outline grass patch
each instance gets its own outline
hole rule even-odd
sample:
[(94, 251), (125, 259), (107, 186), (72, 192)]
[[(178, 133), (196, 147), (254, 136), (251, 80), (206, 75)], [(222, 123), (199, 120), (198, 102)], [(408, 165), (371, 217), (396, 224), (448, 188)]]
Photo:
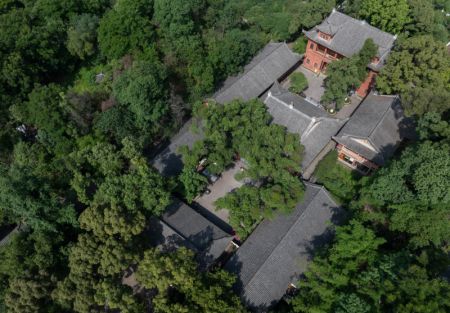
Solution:
[(320, 184), (324, 185), (331, 194), (342, 204), (348, 204), (357, 194), (359, 190), (361, 175), (339, 163), (337, 160), (337, 151), (333, 150), (326, 155), (319, 163), (314, 173), (314, 175)]

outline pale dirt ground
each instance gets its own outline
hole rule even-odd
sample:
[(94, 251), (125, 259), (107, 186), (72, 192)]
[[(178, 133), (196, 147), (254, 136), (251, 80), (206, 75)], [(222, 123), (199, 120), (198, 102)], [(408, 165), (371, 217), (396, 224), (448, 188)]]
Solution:
[(229, 222), (229, 214), (228, 210), (223, 209), (216, 211), (214, 203), (217, 199), (221, 198), (234, 189), (242, 186), (243, 182), (238, 181), (233, 177), (240, 172), (240, 167), (244, 165), (239, 161), (237, 161), (232, 168), (229, 169), (222, 173), (221, 177), (215, 183), (208, 186), (211, 191), (211, 194), (204, 194), (193, 200), (209, 211), (218, 217), (222, 220), (227, 223)]

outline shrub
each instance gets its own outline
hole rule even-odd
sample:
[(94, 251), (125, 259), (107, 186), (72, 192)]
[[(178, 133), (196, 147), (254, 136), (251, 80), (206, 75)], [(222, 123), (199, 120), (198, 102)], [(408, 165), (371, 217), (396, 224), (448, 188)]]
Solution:
[(303, 73), (299, 72), (296, 72), (292, 74), (291, 73), (290, 78), (291, 85), (289, 89), (289, 90), (296, 93), (299, 93), (306, 89), (308, 86), (308, 82), (306, 78)]

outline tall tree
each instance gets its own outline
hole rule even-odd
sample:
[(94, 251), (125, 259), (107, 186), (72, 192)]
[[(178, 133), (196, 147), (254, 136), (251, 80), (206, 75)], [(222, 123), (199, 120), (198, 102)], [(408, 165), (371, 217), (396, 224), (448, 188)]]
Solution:
[[(300, 165), (303, 151), (298, 136), (287, 132), (283, 127), (270, 123), (270, 117), (264, 105), (258, 100), (246, 102), (234, 101), (224, 106), (212, 103), (205, 107), (201, 104), (197, 109), (197, 116), (203, 118), (203, 131), (205, 135), (205, 139), (191, 149), (181, 149), (184, 155), (183, 159), (192, 171), (201, 159), (207, 157), (207, 169), (213, 173), (220, 173), (233, 162), (233, 156), (237, 154), (247, 162), (246, 168), (240, 173), (238, 179), (247, 178), (259, 187), (252, 186), (228, 195), (224, 199), (217, 202), (219, 207), (229, 209), (232, 215), (241, 216), (244, 220), (245, 228), (237, 218), (232, 217), (233, 227), (242, 230), (239, 235), (244, 236), (261, 217), (271, 217), (278, 212), (290, 212), (302, 197), (304, 188), (296, 174), (300, 172)], [(252, 204), (258, 204), (259, 206), (251, 209), (251, 211), (243, 212), (240, 201), (248, 203), (249, 198)], [(246, 209), (250, 208), (246, 204)]]
[(339, 109), (343, 104), (345, 99), (350, 91), (351, 90), (359, 87), (359, 85), (363, 82), (367, 75), (367, 66), (371, 61), (377, 52), (377, 47), (371, 38), (370, 38), (365, 41), (363, 46), (357, 54), (351, 57), (332, 62), (327, 68), (327, 76), (325, 80), (325, 91), (320, 101), (327, 103), (335, 103)]
[(167, 76), (165, 68), (157, 59), (155, 55), (152, 61), (136, 61), (131, 68), (123, 73), (113, 84), (113, 93), (120, 105), (124, 106), (133, 114), (136, 126), (138, 128), (153, 134), (159, 130), (163, 125), (162, 120), (164, 116), (167, 116), (169, 110), (168, 101), (168, 90), (166, 82)]
[(99, 19), (97, 16), (88, 14), (81, 14), (83, 15), (72, 17), (71, 25), (68, 29), (67, 39), (67, 47), (70, 53), (77, 56), (81, 59), (84, 59), (94, 54), (96, 47), (97, 30)]
[(358, 15), (362, 18), (367, 20), (370, 24), (387, 32), (395, 34), (399, 34), (404, 28), (404, 26), (410, 22), (408, 0), (402, 0), (398, 1), (392, 0), (362, 0), (360, 4)]
[(429, 111), (440, 113), (444, 112), (450, 108), (450, 61), (444, 44), (436, 41), (430, 36), (420, 36), (406, 39), (400, 43), (396, 50), (391, 53), (386, 65), (382, 70), (376, 81), (378, 90), (385, 93), (392, 94), (398, 93), (401, 96), (403, 105), (408, 114), (420, 116)]
[(406, 250), (394, 252), (383, 249), (385, 239), (377, 237), (371, 229), (365, 227), (359, 222), (353, 221), (347, 226), (339, 227), (336, 232), (336, 243), (323, 255), (316, 256), (305, 275), (305, 279), (299, 283), (299, 294), (292, 299), (291, 303), (293, 312), (385, 312), (445, 312), (449, 307), (448, 297), (450, 290), (448, 283), (441, 278), (434, 278), (432, 266), (423, 255), (418, 257)]
[(160, 313), (178, 312), (221, 313), (242, 313), (246, 312), (239, 299), (233, 292), (231, 288), (235, 280), (231, 275), (223, 270), (201, 273), (197, 271), (197, 265), (195, 261), (193, 252), (184, 248), (180, 248), (174, 252), (165, 254), (156, 249), (146, 251), (142, 260), (139, 264), (136, 276), (138, 281), (145, 287), (151, 289), (156, 288), (158, 293), (153, 300), (155, 312)]
[(448, 43), (449, 34), (447, 17), (445, 15), (443, 8), (438, 6), (436, 1), (432, 0), (427, 0), (423, 1), (419, 0), (408, 0), (410, 8), (411, 23), (405, 28), (412, 36), (423, 35), (432, 35), (435, 39), (444, 43)]
[(154, 7), (154, 21), (158, 25), (163, 45), (166, 55), (171, 57), (173, 71), (184, 79), (188, 91), (194, 98), (198, 98), (206, 93), (211, 92), (214, 85), (214, 75), (212, 65), (207, 61), (205, 49), (200, 30), (200, 21), (202, 12), (206, 9), (206, 2), (201, 0), (191, 0), (187, 1), (179, 0), (169, 1), (159, 0), (155, 0)]
[(76, 226), (76, 215), (70, 194), (67, 189), (68, 185), (64, 178), (67, 174), (62, 166), (62, 163), (57, 161), (51, 162), (51, 154), (48, 154), (43, 147), (38, 145), (18, 144), (15, 148), (15, 153), (13, 157), (13, 162), (10, 167), (0, 166), (0, 209), (10, 215), (11, 219), (17, 223), (22, 223), (35, 230), (58, 231), (59, 227), (64, 226)]
[(450, 185), (448, 178), (450, 174), (450, 147), (446, 144), (426, 142), (405, 149), (399, 160), (393, 161), (389, 166), (378, 171), (368, 182), (362, 191), (362, 198), (364, 202), (372, 205), (373, 209), (366, 213), (373, 220), (388, 224), (391, 230), (405, 233), (410, 236), (411, 244), (419, 247), (433, 244), (439, 246), (444, 243), (450, 234), (450, 222), (448, 218), (450, 198), (448, 192)]
[(29, 94), (28, 101), (20, 104), (15, 105), (10, 108), (12, 114), (17, 121), (25, 124), (30, 129), (37, 128), (37, 133), (36, 137), (48, 150), (60, 155), (66, 154), (71, 151), (72, 145), (72, 137), (74, 134), (68, 121), (66, 112), (63, 111), (60, 105), (62, 101), (62, 88), (55, 84), (51, 84), (47, 86), (36, 86), (34, 90)]
[(153, 9), (152, 5), (154, 1), (137, 0), (120, 0), (115, 3), (113, 8), (104, 15), (100, 21), (98, 32), (98, 38), (100, 50), (103, 55), (109, 59), (116, 59), (135, 50), (141, 50), (150, 45), (154, 37), (154, 30), (150, 21), (152, 16)]
[(8, 312), (15, 313), (33, 313), (56, 312), (57, 308), (51, 301), (50, 295), (52, 288), (50, 279), (46, 277), (49, 274), (43, 273), (35, 277), (26, 279), (20, 278), (13, 279), (9, 284), (9, 288), (6, 293), (5, 298), (6, 307), (8, 308)]

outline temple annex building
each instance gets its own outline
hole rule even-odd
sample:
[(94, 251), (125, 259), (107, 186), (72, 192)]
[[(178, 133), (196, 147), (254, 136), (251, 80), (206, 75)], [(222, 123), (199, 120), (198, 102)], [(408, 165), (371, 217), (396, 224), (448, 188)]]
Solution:
[(364, 82), (355, 90), (358, 96), (365, 97), (373, 87), (376, 76), (385, 63), (388, 55), (392, 48), (397, 36), (384, 32), (362, 20), (358, 20), (337, 11), (333, 9), (332, 13), (320, 24), (308, 31), (303, 31), (308, 40), (307, 46), (303, 63), (304, 67), (316, 73), (325, 73), (328, 65), (332, 61), (341, 59), (345, 57), (351, 57), (359, 52), (367, 39), (372, 39), (378, 48), (377, 54), (368, 66), (369, 72)]

